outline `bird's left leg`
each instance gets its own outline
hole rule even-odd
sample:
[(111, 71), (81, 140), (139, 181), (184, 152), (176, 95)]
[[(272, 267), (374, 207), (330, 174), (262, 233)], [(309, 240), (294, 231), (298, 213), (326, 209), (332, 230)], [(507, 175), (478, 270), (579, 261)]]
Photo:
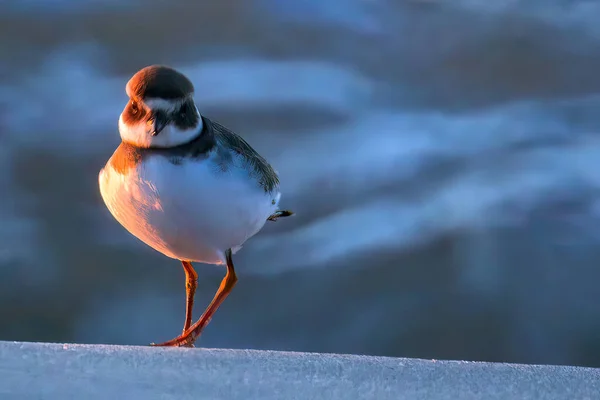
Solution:
[(159, 344), (151, 344), (154, 346), (187, 346), (191, 347), (200, 335), (202, 331), (208, 324), (216, 311), (229, 294), (237, 282), (237, 278), (234, 267), (231, 249), (228, 249), (225, 253), (226, 256), (227, 272), (221, 283), (220, 287), (206, 310), (195, 324), (191, 326), (188, 330), (178, 337), (166, 342)]
[(294, 215), (294, 214), (292, 211), (288, 210), (279, 210), (277, 211), (267, 218), (268, 221), (275, 221), (279, 218), (282, 217), (286, 217)]
[(190, 261), (181, 261), (183, 266), (186, 277), (186, 311), (183, 332), (184, 334), (190, 327), (192, 322), (193, 314), (194, 297), (197, 288), (198, 276), (195, 270), (192, 265)]

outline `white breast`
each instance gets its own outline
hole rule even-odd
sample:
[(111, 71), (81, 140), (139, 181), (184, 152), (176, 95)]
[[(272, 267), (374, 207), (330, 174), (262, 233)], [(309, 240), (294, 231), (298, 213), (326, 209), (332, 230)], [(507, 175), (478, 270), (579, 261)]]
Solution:
[(175, 165), (162, 156), (149, 156), (123, 175), (114, 170), (109, 162), (99, 175), (100, 190), (105, 203), (112, 214), (129, 232), (154, 249), (172, 258), (183, 260), (219, 264), (224, 263), (224, 250), (231, 248), (235, 253), (247, 239), (261, 229), (270, 215), (276, 211), (280, 196), (278, 189), (268, 194), (245, 169), (241, 159), (234, 157), (233, 164), (225, 168), (216, 164), (214, 155), (206, 159), (197, 161), (184, 159), (180, 165)]

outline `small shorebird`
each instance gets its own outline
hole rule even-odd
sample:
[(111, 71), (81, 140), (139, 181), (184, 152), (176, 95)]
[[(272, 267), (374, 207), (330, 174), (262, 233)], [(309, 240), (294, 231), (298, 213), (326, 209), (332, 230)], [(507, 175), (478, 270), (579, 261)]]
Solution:
[[(190, 80), (178, 71), (165, 66), (153, 65), (140, 70), (127, 82), (126, 89), (129, 100), (119, 119), (119, 130), (122, 141), (99, 175), (99, 187), (104, 202), (116, 220), (141, 241), (167, 256), (181, 261), (186, 277), (186, 311), (183, 332), (178, 337), (157, 346), (192, 346), (237, 281), (232, 257), (245, 241), (257, 233), (267, 221), (292, 215), (292, 211), (278, 210), (280, 196), (278, 175), (268, 162), (237, 134), (200, 114), (193, 99), (194, 87)], [(227, 272), (213, 299), (201, 317), (192, 325), (192, 312), (198, 276), (191, 263), (226, 264)]]

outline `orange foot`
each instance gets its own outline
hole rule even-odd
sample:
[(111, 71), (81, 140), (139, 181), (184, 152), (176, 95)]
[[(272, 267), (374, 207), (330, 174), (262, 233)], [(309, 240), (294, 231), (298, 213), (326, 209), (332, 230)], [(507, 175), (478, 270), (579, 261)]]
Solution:
[(151, 343), (150, 346), (157, 347), (187, 347), (192, 348), (196, 346), (194, 344), (198, 337), (194, 335), (194, 332), (190, 332), (186, 335), (185, 333), (171, 340), (161, 343), (157, 344), (155, 343)]

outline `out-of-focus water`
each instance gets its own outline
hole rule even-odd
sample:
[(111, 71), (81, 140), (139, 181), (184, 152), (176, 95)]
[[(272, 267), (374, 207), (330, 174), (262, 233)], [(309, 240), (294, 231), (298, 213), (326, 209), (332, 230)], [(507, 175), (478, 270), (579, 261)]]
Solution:
[[(283, 184), (283, 207), (295, 210), (298, 216), (271, 224), (245, 245), (236, 260), (240, 282), (207, 329), (199, 345), (210, 347), (240, 347), (540, 363), (565, 363), (600, 366), (600, 175), (598, 168), (600, 153), (600, 6), (588, 1), (409, 1), (293, 2), (274, 0), (81, 2), (28, 0), (0, 3), (0, 166), (0, 339), (142, 344), (169, 339), (180, 332), (184, 315), (184, 274), (179, 264), (149, 249), (128, 234), (110, 217), (97, 192), (97, 174), (118, 143), (117, 119), (126, 101), (124, 84), (135, 71), (148, 64), (165, 63), (183, 70), (194, 82), (200, 112), (238, 131), (279, 170)], [(216, 290), (224, 271), (215, 266), (199, 266), (198, 315)]]

